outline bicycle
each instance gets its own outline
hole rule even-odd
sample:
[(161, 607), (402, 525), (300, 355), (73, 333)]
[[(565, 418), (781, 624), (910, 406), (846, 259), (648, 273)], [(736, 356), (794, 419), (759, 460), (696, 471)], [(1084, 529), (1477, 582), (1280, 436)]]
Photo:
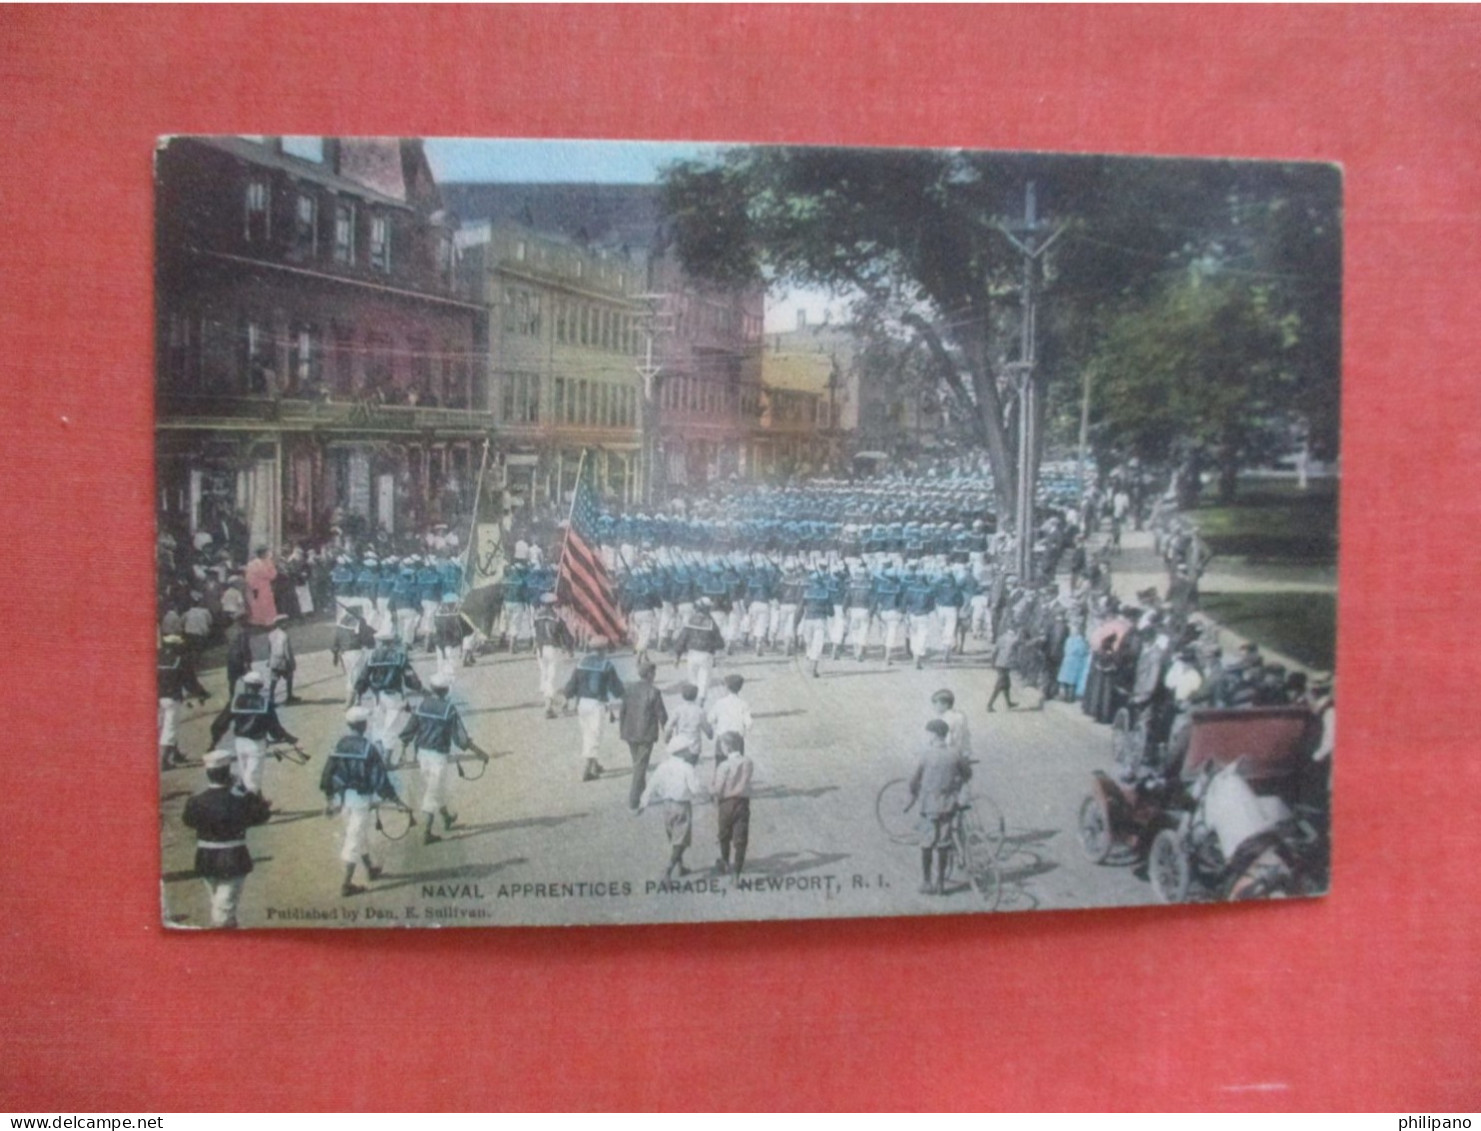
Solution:
[[(990, 910), (996, 909), (1001, 899), (1001, 874), (998, 864), (1006, 843), (1006, 828), (1003, 815), (994, 802), (985, 796), (978, 796), (956, 808), (952, 825), (952, 847), (948, 875), (963, 874)], [(886, 782), (877, 795), (875, 809), (877, 821), (888, 839), (894, 844), (919, 845), (919, 817), (912, 813), (915, 801), (910, 795), (909, 779), (899, 778)]]

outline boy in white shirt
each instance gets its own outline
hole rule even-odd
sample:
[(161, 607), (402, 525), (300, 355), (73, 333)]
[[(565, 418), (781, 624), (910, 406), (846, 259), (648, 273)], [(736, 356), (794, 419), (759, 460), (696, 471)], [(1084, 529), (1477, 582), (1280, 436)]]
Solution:
[(676, 872), (682, 876), (690, 873), (683, 863), (683, 855), (692, 842), (692, 806), (694, 801), (707, 799), (708, 795), (701, 784), (694, 767), (698, 754), (690, 754), (684, 735), (675, 735), (668, 744), (669, 755), (654, 771), (642, 795), (639, 805), (640, 813), (654, 803), (663, 802), (665, 832), (670, 848), (670, 857), (663, 878), (669, 881)]
[[(707, 712), (706, 717), (713, 734), (718, 737), (734, 732), (744, 738), (748, 737), (753, 724), (752, 714), (748, 704), (739, 694), (744, 685), (744, 678), (738, 674), (731, 674), (723, 681), (727, 693), (712, 703)], [(720, 761), (720, 752), (717, 744), (716, 761)]]

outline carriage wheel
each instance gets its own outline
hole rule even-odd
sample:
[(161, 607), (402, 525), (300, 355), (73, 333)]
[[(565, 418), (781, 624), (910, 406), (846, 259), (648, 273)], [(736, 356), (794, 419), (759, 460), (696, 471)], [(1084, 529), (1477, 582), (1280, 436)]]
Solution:
[(875, 811), (878, 824), (888, 839), (897, 844), (915, 844), (919, 842), (918, 811), (913, 807), (907, 812), (905, 807), (910, 798), (909, 783), (904, 777), (887, 782), (880, 790), (876, 799)]
[(1186, 900), (1190, 884), (1190, 862), (1181, 842), (1175, 831), (1170, 829), (1162, 829), (1153, 840), (1148, 859), (1148, 871), (1152, 886), (1159, 899), (1166, 903), (1177, 903)]
[(1089, 859), (1096, 864), (1104, 863), (1110, 854), (1115, 842), (1112, 833), (1108, 809), (1100, 796), (1093, 794), (1084, 799), (1079, 811), (1078, 829), (1082, 848)]

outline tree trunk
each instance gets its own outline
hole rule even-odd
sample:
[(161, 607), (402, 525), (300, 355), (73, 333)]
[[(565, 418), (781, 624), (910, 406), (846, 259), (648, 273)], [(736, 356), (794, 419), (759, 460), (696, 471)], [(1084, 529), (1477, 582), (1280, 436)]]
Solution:
[(1230, 505), (1235, 501), (1240, 467), (1239, 460), (1239, 449), (1237, 444), (1230, 442), (1224, 445), (1220, 453), (1218, 492), (1218, 500), (1221, 505)]

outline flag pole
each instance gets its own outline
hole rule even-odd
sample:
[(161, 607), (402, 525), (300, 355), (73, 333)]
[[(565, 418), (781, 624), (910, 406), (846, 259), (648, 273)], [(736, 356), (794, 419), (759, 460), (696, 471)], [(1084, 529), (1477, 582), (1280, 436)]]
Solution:
[(471, 587), (471, 575), (475, 552), (479, 513), (479, 507), (489, 457), (490, 441), (486, 435), (474, 497), (467, 547), (464, 557), (463, 584), (464, 596)]
[[(589, 449), (583, 448), (579, 463), (575, 486), (572, 493), (572, 498), (567, 520), (565, 534), (562, 540), (561, 554), (557, 567), (557, 593), (558, 597), (561, 581), (566, 578), (565, 568), (570, 534), (574, 518), (574, 511)], [(562, 614), (562, 619), (570, 628), (570, 618)], [(578, 618), (581, 625), (585, 626), (585, 618)], [(578, 636), (585, 636), (585, 633), (577, 633)], [(580, 641), (584, 648), (585, 644), (584, 639)]]

